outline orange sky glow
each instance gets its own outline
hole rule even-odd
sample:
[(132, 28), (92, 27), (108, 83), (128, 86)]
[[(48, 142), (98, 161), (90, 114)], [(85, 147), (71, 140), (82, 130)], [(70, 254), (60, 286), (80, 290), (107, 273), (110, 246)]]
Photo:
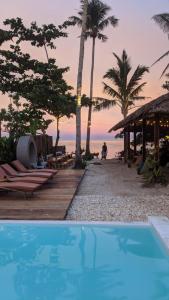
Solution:
[[(123, 49), (126, 49), (134, 69), (139, 64), (143, 64), (149, 66), (161, 55), (168, 50), (168, 41), (167, 37), (152, 20), (152, 15), (168, 11), (169, 0), (104, 0), (105, 3), (112, 7), (112, 14), (116, 16), (119, 20), (119, 26), (115, 29), (109, 27), (105, 32), (109, 39), (105, 44), (97, 40), (96, 47), (95, 69), (94, 82), (94, 96), (104, 96), (102, 83), (105, 72), (116, 63), (111, 52), (121, 55)], [(57, 25), (63, 23), (70, 15), (76, 15), (79, 8), (80, 0), (35, 0), (14, 0), (0, 0), (1, 8), (1, 22), (7, 18), (16, 17), (22, 17), (26, 25), (36, 20), (38, 24), (53, 23)], [(79, 28), (75, 28), (68, 29), (69, 37), (56, 40), (56, 50), (49, 51), (51, 57), (55, 58), (58, 66), (62, 67), (69, 66), (71, 70), (66, 74), (65, 78), (69, 84), (76, 88), (76, 83), (79, 48)], [(107, 131), (117, 122), (121, 119), (121, 114), (118, 108), (112, 108), (112, 109), (93, 114), (92, 127), (92, 137), (95, 139), (110, 139), (114, 133), (108, 135)], [(160, 79), (161, 72), (169, 60), (165, 59), (151, 68), (150, 73), (145, 76), (144, 80), (148, 82), (144, 90), (143, 95), (154, 98), (166, 92), (161, 87), (165, 79)], [(85, 47), (85, 54), (83, 80), (83, 93), (89, 95), (90, 72), (91, 58), (91, 41), (87, 41)], [(70, 139), (75, 137), (75, 117), (68, 120), (64, 118), (60, 125), (62, 139)], [(24, 45), (24, 51), (29, 51), (33, 56), (42, 60), (46, 59), (43, 49), (37, 49), (33, 48), (28, 45)], [(84, 138), (86, 133), (87, 113), (86, 109), (82, 109), (82, 137)], [(8, 96), (0, 95), (0, 108), (8, 106), (9, 101)], [(56, 125), (54, 121), (50, 126), (48, 133), (54, 135)]]

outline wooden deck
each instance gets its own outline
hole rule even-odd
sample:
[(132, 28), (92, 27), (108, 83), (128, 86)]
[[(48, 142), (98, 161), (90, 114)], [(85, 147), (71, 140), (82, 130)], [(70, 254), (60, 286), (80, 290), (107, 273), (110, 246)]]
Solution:
[(11, 220), (64, 220), (66, 216), (68, 209), (75, 194), (79, 184), (84, 174), (84, 170), (73, 170), (70, 169), (66, 170), (60, 170), (55, 177), (46, 184), (29, 199), (25, 199), (24, 194), (22, 193), (11, 192), (7, 194), (5, 193), (0, 193), (0, 219)]

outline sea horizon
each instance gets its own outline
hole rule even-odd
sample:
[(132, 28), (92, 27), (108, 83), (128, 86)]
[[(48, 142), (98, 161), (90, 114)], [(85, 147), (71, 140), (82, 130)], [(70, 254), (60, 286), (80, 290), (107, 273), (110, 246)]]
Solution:
[[(101, 157), (101, 152), (103, 143), (106, 142), (108, 149), (108, 153), (107, 158), (109, 158), (110, 159), (115, 157), (118, 152), (122, 151), (123, 147), (123, 140), (121, 139), (116, 139), (114, 138), (110, 140), (102, 139), (94, 140), (93, 138), (91, 141), (91, 152), (94, 153), (99, 153), (99, 157)], [(59, 144), (61, 146), (65, 145), (66, 147), (66, 152), (70, 153), (75, 152), (75, 146), (76, 140), (74, 139), (68, 140), (64, 139), (60, 139)], [(85, 139), (82, 139), (81, 145), (83, 150), (84, 148), (85, 150), (86, 141)]]

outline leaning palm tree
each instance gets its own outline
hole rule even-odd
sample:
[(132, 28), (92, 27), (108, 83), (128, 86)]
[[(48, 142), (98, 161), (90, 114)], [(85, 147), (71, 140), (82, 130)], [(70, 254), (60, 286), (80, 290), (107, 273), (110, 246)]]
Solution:
[[(138, 65), (136, 69), (129, 79), (129, 77), (132, 69), (130, 61), (125, 50), (124, 49), (121, 58), (114, 53), (113, 54), (117, 60), (117, 68), (110, 68), (104, 76), (104, 78), (110, 80), (113, 86), (109, 85), (104, 82), (104, 92), (112, 98), (111, 100), (109, 99), (97, 98), (95, 105), (95, 110), (99, 111), (103, 109), (108, 109), (116, 105), (120, 108), (123, 118), (126, 118), (130, 109), (134, 107), (136, 100), (140, 100), (146, 98), (139, 95), (143, 88), (146, 85), (146, 81), (140, 84), (140, 81), (145, 73), (148, 72), (148, 68), (142, 65)], [(126, 149), (127, 139), (126, 134), (124, 134), (124, 157), (126, 162), (127, 157), (127, 153)]]
[[(167, 33), (169, 39), (169, 13), (162, 13), (164, 14), (159, 14), (154, 16), (153, 19), (160, 27), (163, 31), (165, 33)], [(155, 64), (165, 57), (169, 55), (169, 49), (168, 51), (164, 53), (161, 57), (157, 59), (153, 65)], [(164, 75), (169, 67), (169, 62), (163, 71), (161, 75), (161, 77)]]
[[(92, 109), (93, 89), (94, 69), (95, 53), (95, 49), (96, 39), (98, 39), (105, 43), (107, 39), (108, 39), (106, 35), (102, 34), (103, 30), (109, 25), (112, 25), (114, 28), (118, 23), (118, 19), (117, 19), (113, 16), (106, 17), (111, 8), (99, 0), (90, 0), (88, 4), (87, 14), (86, 33), (85, 35), (86, 39), (91, 38), (92, 38), (92, 59), (91, 70), (90, 91), (90, 99), (91, 101), (89, 106), (88, 117), (87, 131), (86, 148), (86, 154), (90, 154), (90, 143), (91, 125)], [(73, 16), (69, 18), (72, 21), (76, 24), (81, 27), (82, 25), (82, 10), (80, 10), (78, 14), (80, 16)]]
[(130, 77), (130, 74), (132, 69), (131, 65), (130, 60), (125, 50), (124, 49), (121, 58), (117, 54), (113, 53), (117, 61), (117, 68), (112, 68), (108, 70), (104, 76), (104, 78), (110, 80), (113, 86), (109, 85), (105, 82), (103, 83), (104, 87), (104, 92), (108, 95), (112, 97), (112, 99), (96, 98), (95, 106), (95, 110), (99, 111), (103, 109), (108, 109), (115, 105), (120, 107), (123, 118), (126, 118), (130, 109), (134, 107), (136, 99), (137, 100), (145, 99), (145, 97), (139, 95), (143, 88), (146, 84), (146, 82), (140, 83), (140, 81), (145, 73), (149, 71), (148, 67), (139, 64), (134, 72)]

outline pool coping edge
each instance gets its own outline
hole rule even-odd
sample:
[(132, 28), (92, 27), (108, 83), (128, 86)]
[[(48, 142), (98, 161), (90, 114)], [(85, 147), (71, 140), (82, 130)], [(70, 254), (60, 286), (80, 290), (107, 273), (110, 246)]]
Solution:
[(169, 252), (169, 218), (168, 218), (164, 216), (149, 216), (148, 219), (149, 224), (151, 225), (166, 247), (168, 250)]

